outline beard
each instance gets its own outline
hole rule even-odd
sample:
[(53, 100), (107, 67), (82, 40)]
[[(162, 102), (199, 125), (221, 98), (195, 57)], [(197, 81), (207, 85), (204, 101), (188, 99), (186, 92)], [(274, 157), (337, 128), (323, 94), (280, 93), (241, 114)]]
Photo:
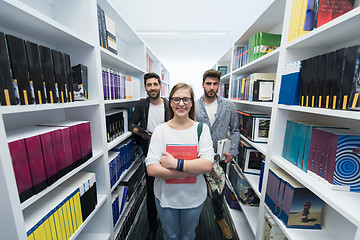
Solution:
[(151, 94), (151, 91), (147, 92), (147, 93), (150, 99), (155, 99), (159, 98), (160, 92), (161, 91), (156, 91), (156, 94), (154, 95)]
[[(204, 94), (209, 98), (216, 98), (216, 94), (217, 95), (215, 91), (210, 91), (208, 92), (204, 91)], [(210, 95), (210, 93), (212, 94), (214, 95)]]

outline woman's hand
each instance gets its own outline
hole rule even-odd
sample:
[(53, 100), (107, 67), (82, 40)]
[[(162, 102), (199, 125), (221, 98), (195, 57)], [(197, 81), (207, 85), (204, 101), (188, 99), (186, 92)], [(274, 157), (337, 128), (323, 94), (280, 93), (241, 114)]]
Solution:
[(177, 165), (177, 159), (175, 159), (170, 153), (164, 152), (160, 160), (161, 165), (165, 168), (170, 169), (176, 169)]

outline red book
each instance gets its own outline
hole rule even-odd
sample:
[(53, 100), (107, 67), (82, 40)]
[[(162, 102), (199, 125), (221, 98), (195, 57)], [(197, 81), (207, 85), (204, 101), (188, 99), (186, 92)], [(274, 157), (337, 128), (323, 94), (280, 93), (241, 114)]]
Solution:
[(92, 157), (92, 144), (91, 135), (90, 122), (88, 121), (79, 121), (81, 122), (78, 126), (80, 143), (81, 145), (81, 150), (83, 158), (82, 157), (84, 163), (85, 162)]
[(12, 141), (10, 138), (8, 144), (12, 162), (13, 168), (19, 194), (20, 202), (24, 202), (27, 199), (34, 195), (33, 185), (32, 182), (28, 160), (24, 139), (16, 140)]
[(60, 129), (49, 129), (51, 132), (53, 143), (54, 150), (55, 154), (56, 166), (58, 177), (60, 178), (66, 174), (65, 168), (66, 166), (65, 160), (65, 156), (62, 138)]
[(354, 0), (340, 0), (342, 1), (336, 0), (320, 0), (319, 3), (318, 12), (317, 27), (319, 27), (324, 24), (336, 18), (353, 9), (354, 7)]
[[(166, 148), (166, 152), (170, 153), (175, 159), (179, 159), (190, 160), (197, 159), (197, 145), (195, 144), (167, 144)], [(196, 183), (196, 177), (184, 177), (186, 178), (174, 179), (166, 179), (166, 183), (169, 184), (185, 184)]]

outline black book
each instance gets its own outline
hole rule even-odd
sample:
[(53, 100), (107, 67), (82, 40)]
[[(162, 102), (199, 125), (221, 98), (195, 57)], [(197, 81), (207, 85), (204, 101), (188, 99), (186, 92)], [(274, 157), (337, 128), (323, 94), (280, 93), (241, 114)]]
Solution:
[(333, 74), (332, 73), (333, 77), (331, 78), (332, 82), (332, 97), (333, 99), (331, 108), (334, 109), (340, 109), (340, 102), (341, 97), (340, 93), (341, 89), (341, 80), (343, 72), (343, 70), (345, 66), (345, 56), (346, 52), (344, 47), (335, 51), (335, 66)]
[(62, 103), (66, 102), (65, 93), (65, 72), (63, 69), (63, 63), (61, 54), (59, 51), (52, 49), (51, 48), (53, 63), (54, 69), (55, 83), (55, 87), (57, 87), (59, 95), (59, 102)]
[(4, 33), (0, 32), (0, 104), (3, 105), (18, 105), (20, 101), (19, 96), (17, 84), (17, 81), (12, 79), (11, 70), (11, 66), (10, 66), (8, 54), (6, 41)]
[(349, 104), (349, 108), (353, 110), (360, 110), (360, 101), (359, 97), (360, 91), (360, 45), (358, 48), (357, 57), (357, 61), (356, 63), (354, 77), (353, 81), (352, 92), (350, 98)]
[(74, 100), (73, 82), (71, 67), (70, 55), (64, 53), (64, 62), (65, 70), (66, 84), (67, 96), (68, 102), (73, 102)]
[(43, 80), (41, 69), (40, 61), (39, 48), (37, 44), (29, 41), (26, 41), (26, 49), (28, 65), (29, 71), (30, 79), (33, 83), (35, 98), (35, 102), (38, 104), (42, 104), (47, 102), (46, 93), (45, 83)]
[(6, 37), (8, 48), (11, 66), (13, 78), (17, 81), (20, 98), (21, 105), (25, 105), (34, 104), (34, 91), (32, 82), (30, 81), (26, 54), (25, 47), (25, 42), (24, 40), (11, 35), (6, 34)]
[(40, 53), (40, 58), (42, 70), (43, 78), (45, 82), (46, 88), (47, 103), (58, 103), (59, 99), (58, 96), (58, 92), (56, 88), (55, 89), (54, 69), (52, 59), (51, 49), (40, 45), (39, 47)]
[(332, 94), (332, 82), (333, 74), (335, 66), (335, 51), (334, 51), (326, 54), (326, 62), (325, 81), (325, 108), (332, 108), (332, 101), (333, 103)]
[(307, 96), (306, 87), (306, 81), (307, 67), (308, 60), (306, 59), (302, 61), (300, 77), (301, 81), (300, 86), (300, 106), (306, 106), (306, 94)]
[(320, 108), (324, 108), (325, 106), (326, 94), (325, 96), (326, 82), (326, 58), (327, 58), (326, 54), (324, 54), (319, 56), (318, 67), (318, 96), (317, 100), (318, 104), (317, 106)]
[(344, 110), (348, 108), (348, 104), (350, 99), (350, 96), (352, 89), (354, 77), (356, 64), (359, 45), (348, 47), (347, 47), (345, 52), (344, 66), (341, 79), (341, 87), (339, 103), (339, 108)]
[(319, 56), (316, 56), (309, 59), (311, 68), (309, 68), (309, 76), (308, 85), (310, 94), (309, 95), (309, 106), (312, 107), (317, 107), (318, 105), (318, 70), (319, 60)]

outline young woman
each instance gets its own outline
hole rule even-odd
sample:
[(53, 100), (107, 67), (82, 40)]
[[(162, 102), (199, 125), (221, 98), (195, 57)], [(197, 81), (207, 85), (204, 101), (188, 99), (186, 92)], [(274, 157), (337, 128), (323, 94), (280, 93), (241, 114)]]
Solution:
[[(146, 158), (146, 165), (148, 174), (155, 177), (154, 188), (156, 206), (157, 208), (164, 232), (164, 240), (171, 239), (195, 239), (195, 230), (198, 224), (200, 214), (207, 195), (207, 188), (203, 173), (210, 172), (212, 168), (214, 156), (214, 151), (209, 129), (205, 123), (202, 127), (202, 132), (198, 139), (198, 122), (194, 122), (195, 109), (194, 98), (194, 94), (191, 86), (184, 83), (178, 83), (172, 89), (169, 96), (169, 121), (156, 127), (151, 138), (148, 154)], [(179, 149), (180, 155), (176, 154)]]

